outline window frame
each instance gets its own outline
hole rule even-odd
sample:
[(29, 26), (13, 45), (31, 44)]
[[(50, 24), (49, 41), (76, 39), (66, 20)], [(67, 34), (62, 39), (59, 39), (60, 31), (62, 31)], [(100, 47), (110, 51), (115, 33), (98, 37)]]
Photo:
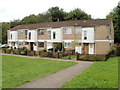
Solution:
[[(82, 30), (80, 27), (76, 27), (75, 30), (76, 34), (80, 34), (81, 34)], [(79, 30), (81, 31), (78, 31)], [(78, 32), (79, 32), (80, 33), (78, 33)]]
[(64, 48), (71, 48), (71, 42), (65, 42), (64, 44)]
[(45, 33), (45, 29), (38, 29), (38, 35), (44, 35)]
[(72, 34), (72, 28), (68, 27), (65, 27), (64, 30), (64, 34)]
[[(38, 47), (44, 48), (44, 42), (38, 42)], [(42, 43), (42, 44), (39, 43)], [(43, 45), (42, 44), (43, 44)]]
[(87, 40), (87, 31), (84, 31), (84, 40)]

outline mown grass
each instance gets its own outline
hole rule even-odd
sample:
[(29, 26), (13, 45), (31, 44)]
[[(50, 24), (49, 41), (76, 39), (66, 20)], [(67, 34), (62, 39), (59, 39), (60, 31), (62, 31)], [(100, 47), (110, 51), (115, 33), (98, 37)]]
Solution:
[(120, 57), (113, 57), (115, 58), (110, 58), (109, 60), (105, 62), (106, 61), (102, 62), (104, 61), (98, 62), (94, 62), (94, 64), (89, 68), (81, 74), (80, 74), (74, 78), (70, 81), (66, 83), (61, 87), (64, 88), (118, 88), (118, 59), (120, 59)]
[(3, 82), (3, 88), (14, 88), (23, 84), (29, 82), (33, 80), (47, 75), (58, 71), (60, 70), (76, 64), (75, 62), (71, 62), (57, 61), (42, 59), (28, 58), (15, 56), (3, 55), (2, 56), (2, 70), (3, 70), (2, 72), (3, 76), (2, 74)]

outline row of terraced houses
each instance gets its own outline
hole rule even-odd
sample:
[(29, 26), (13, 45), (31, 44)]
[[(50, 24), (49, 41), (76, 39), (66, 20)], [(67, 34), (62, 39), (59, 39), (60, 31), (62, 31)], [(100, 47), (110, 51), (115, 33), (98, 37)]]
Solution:
[(47, 49), (53, 48), (56, 43), (61, 43), (63, 44), (65, 49), (73, 49), (72, 44), (73, 42), (77, 42), (78, 44), (74, 47), (75, 51), (76, 52), (84, 54), (105, 54), (107, 50), (109, 50), (114, 44), (114, 33), (113, 24), (111, 19), (98, 19), (94, 20), (81, 20), (69, 21), (51, 22), (35, 24), (19, 25), (15, 27), (8, 30), (8, 45), (14, 48), (20, 48), (25, 47), (31, 50), (38, 51), (39, 51), (43, 49), (49, 50)]

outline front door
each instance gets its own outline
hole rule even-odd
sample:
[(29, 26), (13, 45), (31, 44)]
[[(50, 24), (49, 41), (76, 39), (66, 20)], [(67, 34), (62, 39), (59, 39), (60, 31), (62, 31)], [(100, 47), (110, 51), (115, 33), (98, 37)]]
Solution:
[(89, 44), (88, 43), (84, 43), (83, 46), (83, 54), (88, 54), (89, 48)]
[(30, 42), (30, 50), (34, 51), (33, 50), (33, 42)]

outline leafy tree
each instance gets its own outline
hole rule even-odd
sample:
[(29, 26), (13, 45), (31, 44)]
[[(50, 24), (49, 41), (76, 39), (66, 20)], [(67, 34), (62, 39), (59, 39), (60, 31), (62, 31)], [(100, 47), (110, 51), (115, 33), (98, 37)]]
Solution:
[(78, 8), (76, 9), (75, 9), (69, 12), (67, 17), (65, 18), (68, 20), (78, 20), (87, 19), (91, 19), (91, 15), (89, 15), (80, 9)]
[(31, 15), (24, 17), (21, 21), (22, 24), (33, 24), (37, 22), (36, 17), (36, 15), (32, 14)]
[(60, 8), (56, 6), (57, 7), (52, 7), (48, 9), (48, 13), (50, 13), (52, 21), (54, 22), (55, 21), (59, 21), (57, 20), (61, 21), (65, 20), (66, 14), (65, 10), (64, 12), (62, 8), (61, 10)]
[(7, 31), (10, 27), (10, 23), (7, 23), (3, 22), (2, 25), (2, 44), (8, 43), (7, 42)]
[(47, 13), (39, 14), (36, 16), (36, 21), (37, 23), (46, 22), (52, 22), (50, 13), (46, 12)]
[(118, 7), (116, 7), (105, 17), (110, 18), (112, 18), (115, 32), (115, 38), (114, 36), (115, 40), (115, 43), (120, 43), (120, 3), (116, 6)]
[(17, 19), (10, 22), (10, 28), (12, 28), (16, 26), (21, 24), (19, 19)]

